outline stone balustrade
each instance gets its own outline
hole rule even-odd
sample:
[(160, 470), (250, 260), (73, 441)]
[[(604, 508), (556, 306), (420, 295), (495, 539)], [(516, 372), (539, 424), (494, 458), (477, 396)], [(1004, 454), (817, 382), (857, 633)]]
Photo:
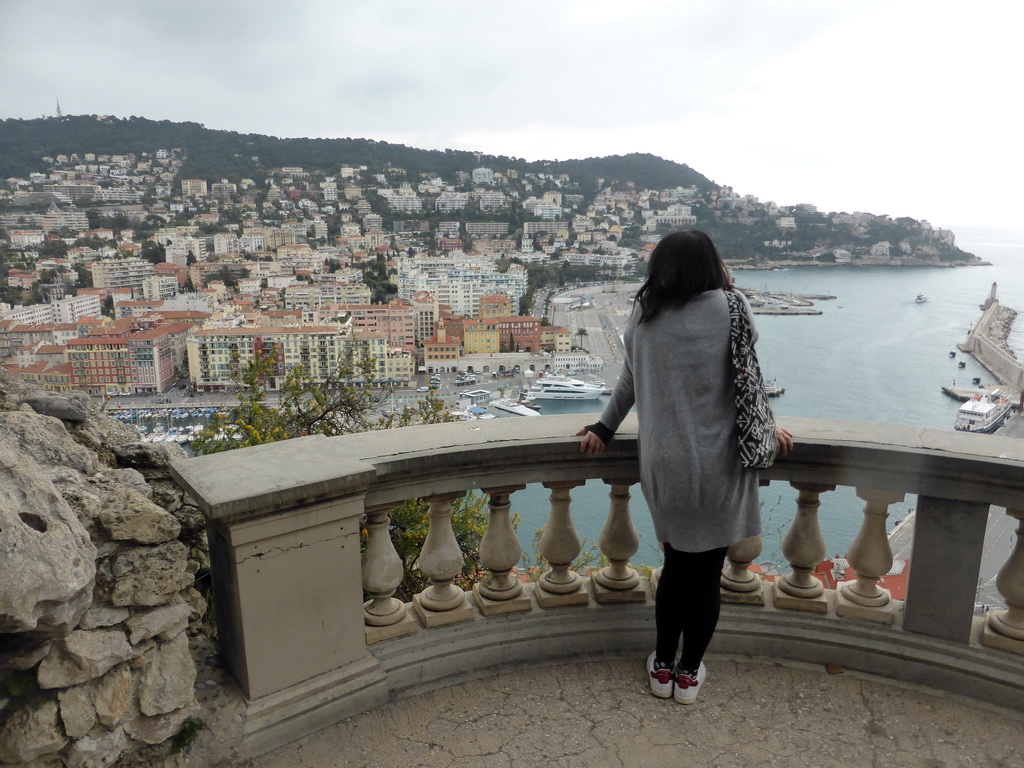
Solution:
[[(638, 491), (635, 422), (628, 420), (608, 450), (597, 457), (579, 454), (576, 416), (434, 425), (332, 438), (317, 436), (177, 462), (173, 471), (207, 516), (221, 652), (247, 698), (246, 752), (258, 754), (357, 712), (514, 665), (532, 665), (607, 655), (643, 657), (654, 644), (651, 580), (629, 565), (639, 546), (629, 509), (630, 494)], [(762, 484), (787, 483), (798, 491), (795, 516), (782, 544), (789, 570), (769, 585), (748, 567), (761, 553), (759, 536), (730, 547), (722, 578), (723, 612), (711, 651), (841, 666), (967, 695), (1024, 712), (1024, 443), (1007, 438), (905, 427), (789, 418), (798, 448), (760, 475)], [(830, 591), (812, 573), (827, 551), (816, 515), (836, 486), (852, 486), (864, 503), (864, 518), (854, 542), (828, 542), (829, 549), (846, 551), (857, 577)], [(388, 510), (411, 497), (428, 501), (430, 528), (417, 564), (430, 584), (406, 606), (393, 597), (403, 569), (388, 535)], [(538, 545), (548, 567), (535, 583), (523, 585), (512, 573), (520, 548), (510, 517), (517, 489), (539, 482), (550, 491), (550, 518)], [(989, 505), (1004, 507), (1019, 523), (1016, 543), (996, 583), (1008, 609), (975, 617), (975, 595)], [(608, 565), (585, 578), (571, 568), (582, 544), (572, 522), (572, 489), (595, 477), (609, 485), (609, 512), (598, 542)], [(474, 488), (488, 495), (490, 521), (479, 551), (484, 570), (470, 592), (454, 584), (464, 559), (451, 526), (451, 502)], [(906, 601), (895, 600), (880, 584), (893, 562), (884, 524), (890, 505), (917, 494), (913, 563)]]

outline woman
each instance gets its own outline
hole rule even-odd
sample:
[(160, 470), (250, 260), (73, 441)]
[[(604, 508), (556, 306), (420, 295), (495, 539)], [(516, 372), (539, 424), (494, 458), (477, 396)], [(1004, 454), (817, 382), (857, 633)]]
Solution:
[[(651, 253), (647, 279), (636, 294), (635, 305), (624, 335), (625, 363), (611, 398), (598, 423), (579, 429), (582, 453), (601, 453), (633, 405), (637, 406), (639, 463), (642, 489), (652, 515), (655, 532), (666, 556), (656, 595), (657, 645), (646, 662), (653, 695), (693, 704), (707, 675), (703, 657), (715, 631), (720, 610), (719, 579), (728, 546), (760, 533), (757, 472), (741, 465), (736, 436), (736, 411), (732, 378), (729, 308), (724, 290), (733, 288), (728, 272), (708, 234), (693, 229), (666, 234)], [(777, 451), (784, 455), (793, 445), (791, 433), (777, 428)], [(676, 663), (681, 638), (683, 648)]]

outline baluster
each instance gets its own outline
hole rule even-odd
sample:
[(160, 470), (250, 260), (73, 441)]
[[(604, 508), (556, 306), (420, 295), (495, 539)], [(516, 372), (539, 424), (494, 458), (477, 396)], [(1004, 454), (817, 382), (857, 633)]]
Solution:
[(574, 526), (570, 512), (571, 489), (583, 484), (575, 481), (543, 482), (544, 487), (551, 490), (549, 519), (539, 542), (539, 549), (547, 564), (547, 568), (538, 581), (534, 594), (539, 605), (544, 608), (567, 605), (588, 604), (589, 598), (582, 577), (571, 568), (581, 549), (581, 541)]
[(365, 510), (367, 534), (362, 566), (362, 583), (364, 591), (372, 597), (364, 605), (364, 619), (367, 642), (373, 642), (410, 633), (416, 631), (416, 622), (408, 613), (403, 603), (393, 596), (404, 575), (403, 564), (394, 546), (389, 533), (389, 505)]
[(474, 611), (467, 601), (465, 592), (453, 584), (454, 580), (461, 572), (464, 560), (462, 552), (455, 537), (451, 521), (451, 502), (463, 493), (451, 493), (425, 497), (429, 507), (429, 529), (417, 566), (432, 583), (413, 598), (414, 607), (424, 627), (431, 627), (471, 620)]
[(761, 576), (748, 568), (761, 553), (763, 544), (761, 534), (747, 538), (729, 547), (727, 551), (728, 564), (723, 570), (720, 580), (722, 602), (755, 605), (764, 605), (764, 599)]
[(524, 593), (523, 584), (512, 572), (522, 553), (510, 516), (510, 493), (525, 488), (525, 484), (482, 489), (489, 497), (490, 521), (479, 548), (480, 559), (490, 573), (483, 582), (474, 584), (473, 589), (477, 604), (484, 615), (489, 616), (513, 612), (531, 610), (532, 604), (529, 595)]
[(1024, 654), (1024, 510), (1008, 510), (1007, 514), (1017, 520), (1016, 541), (1013, 550), (997, 576), (996, 585), (999, 592), (1008, 606), (1006, 610), (992, 611), (987, 614), (985, 629), (982, 636), (982, 643), (989, 646)]
[(794, 483), (790, 485), (798, 490), (797, 514), (783, 542), (782, 552), (794, 570), (774, 582), (775, 605), (779, 607), (827, 614), (828, 605), (823, 593), (824, 589), (822, 582), (811, 575), (825, 557), (826, 547), (818, 522), (817, 512), (820, 505), (819, 495), (823, 492), (834, 490), (836, 485)]
[(610, 563), (594, 575), (595, 597), (598, 602), (617, 602), (644, 601), (648, 597), (640, 584), (639, 574), (628, 566), (629, 560), (639, 549), (639, 538), (632, 522), (629, 510), (630, 486), (638, 481), (606, 481), (611, 486), (609, 514), (599, 536), (599, 547)]
[[(721, 600), (726, 603), (742, 604), (763, 606), (765, 602), (763, 591), (763, 580), (760, 575), (748, 569), (761, 553), (763, 548), (763, 540), (760, 534), (743, 540), (729, 547), (727, 551), (728, 564), (724, 569), (720, 578)], [(770, 483), (769, 479), (759, 478), (759, 487), (767, 487)]]
[(895, 611), (889, 591), (879, 587), (877, 582), (892, 568), (893, 559), (885, 524), (890, 504), (904, 501), (905, 494), (899, 493), (857, 488), (857, 496), (866, 502), (862, 525), (847, 553), (847, 559), (857, 573), (856, 580), (844, 582), (837, 587), (837, 615), (893, 623)]

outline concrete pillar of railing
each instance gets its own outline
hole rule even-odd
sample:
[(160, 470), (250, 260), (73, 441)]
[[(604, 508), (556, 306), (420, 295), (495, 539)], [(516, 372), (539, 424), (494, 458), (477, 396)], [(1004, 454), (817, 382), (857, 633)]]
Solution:
[(323, 436), (313, 436), (174, 462), (172, 472), (206, 515), (220, 656), (239, 683), (246, 701), (242, 754), (257, 754), (388, 700), (387, 680), (377, 660), (367, 650), (363, 626), (360, 549), (360, 527), (366, 492), (376, 473), (373, 466), (333, 452)]
[(763, 544), (761, 535), (756, 535), (745, 539), (729, 547), (727, 551), (728, 564), (723, 570), (720, 580), (722, 602), (752, 605), (764, 605), (763, 586), (761, 576), (748, 568), (761, 553)]
[(589, 597), (582, 578), (571, 566), (581, 551), (581, 542), (570, 515), (571, 489), (582, 485), (582, 481), (543, 482), (544, 487), (551, 490), (549, 518), (539, 541), (540, 552), (547, 564), (547, 568), (537, 582), (534, 596), (540, 606), (546, 608), (569, 605), (588, 604)]
[(1006, 562), (997, 575), (996, 587), (1008, 606), (1007, 610), (993, 611), (988, 614), (982, 641), (985, 645), (1024, 654), (1024, 510), (1007, 509), (1007, 514), (1016, 519), (1018, 523), (1014, 548)]
[(791, 486), (798, 490), (797, 514), (783, 542), (782, 552), (794, 570), (774, 582), (774, 598), (776, 607), (820, 613), (827, 613), (828, 607), (822, 582), (811, 574), (824, 559), (826, 552), (826, 545), (819, 526), (817, 513), (820, 505), (820, 494), (835, 489), (836, 485), (791, 482)]
[(474, 612), (466, 599), (466, 593), (453, 583), (462, 570), (465, 557), (454, 534), (451, 520), (453, 500), (464, 496), (461, 492), (424, 497), (429, 506), (429, 530), (418, 561), (418, 567), (431, 582), (430, 586), (413, 597), (414, 608), (424, 627), (433, 627), (471, 620)]
[(892, 567), (893, 559), (885, 524), (889, 506), (904, 500), (906, 494), (858, 488), (857, 496), (866, 502), (863, 521), (858, 533), (848, 551), (847, 559), (856, 572), (856, 580), (843, 582), (837, 589), (837, 615), (889, 623), (893, 623), (895, 611), (890, 592), (878, 586), (878, 582)]
[(632, 522), (629, 509), (630, 486), (638, 481), (605, 480), (611, 486), (609, 514), (599, 536), (599, 548), (610, 563), (597, 572), (593, 579), (596, 600), (601, 603), (643, 601), (648, 597), (640, 583), (639, 574), (629, 566), (629, 560), (639, 550), (639, 537)]
[(510, 515), (510, 493), (526, 488), (525, 484), (481, 489), (489, 496), (490, 519), (479, 549), (480, 560), (489, 572), (483, 581), (473, 584), (473, 593), (480, 611), (486, 616), (531, 610), (532, 602), (518, 577), (512, 574), (512, 570), (521, 557), (521, 549)]
[(404, 575), (404, 567), (391, 539), (389, 528), (390, 522), (389, 505), (366, 510), (366, 544), (362, 563), (363, 589), (372, 598), (364, 604), (364, 621), (366, 625), (366, 638), (369, 643), (400, 636), (416, 631), (417, 624), (402, 602), (393, 596)]
[(972, 635), (976, 595), (989, 509), (989, 504), (954, 500), (919, 495), (915, 514), (912, 563), (908, 579), (903, 626), (906, 630), (945, 640), (968, 643)]

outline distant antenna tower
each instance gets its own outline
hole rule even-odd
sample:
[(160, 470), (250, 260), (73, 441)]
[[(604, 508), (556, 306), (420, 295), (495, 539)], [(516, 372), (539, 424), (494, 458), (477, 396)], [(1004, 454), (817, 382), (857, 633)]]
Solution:
[(61, 108), (59, 102), (59, 98), (57, 98), (56, 101), (56, 113), (57, 117), (62, 117), (62, 113)]

